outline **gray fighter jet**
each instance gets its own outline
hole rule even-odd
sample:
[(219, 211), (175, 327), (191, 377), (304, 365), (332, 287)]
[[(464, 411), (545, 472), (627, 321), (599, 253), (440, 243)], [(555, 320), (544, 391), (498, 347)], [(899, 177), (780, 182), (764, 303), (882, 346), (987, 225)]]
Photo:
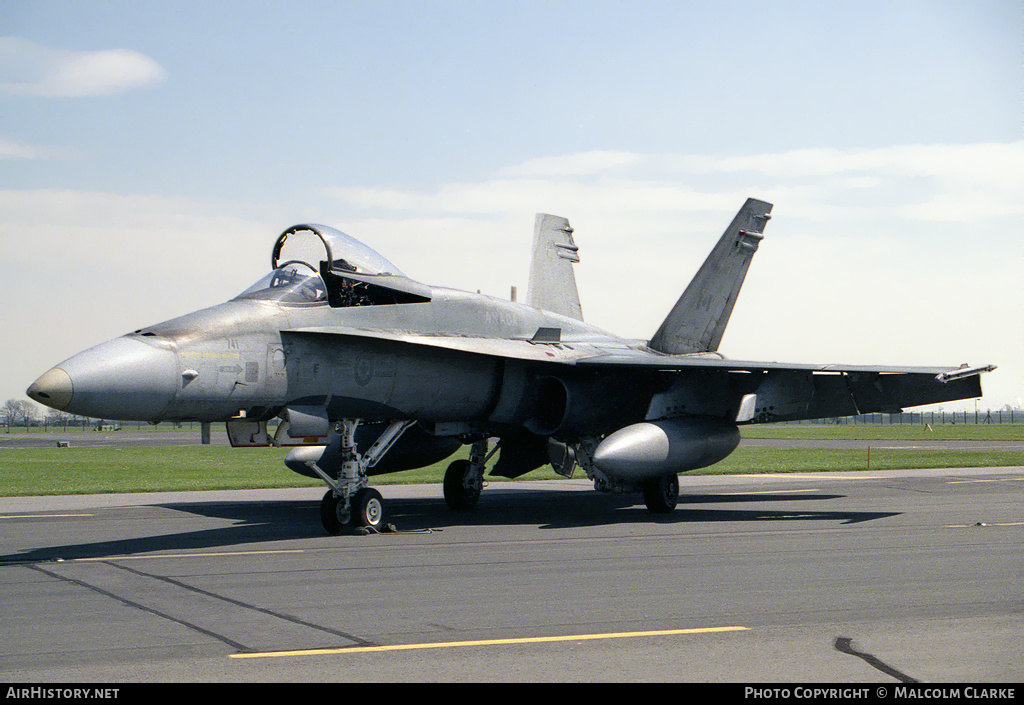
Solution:
[[(579, 254), (567, 219), (538, 214), (527, 298), (525, 304), (416, 282), (371, 248), (330, 226), (303, 224), (287, 229), (273, 244), (270, 273), (230, 301), (124, 335), (73, 356), (42, 375), (26, 392), (35, 401), (73, 414), (119, 420), (225, 422), (233, 446), (295, 444), (285, 462), (289, 468), (327, 483), (321, 514), (327, 532), (380, 525), (385, 513), (380, 493), (369, 486), (368, 476), (434, 464), (470, 444), (469, 458), (452, 461), (444, 477), (445, 500), (455, 510), (471, 509), (478, 501), (487, 464), (501, 448), (490, 474), (514, 478), (548, 463), (567, 477), (579, 466), (601, 491), (640, 491), (651, 512), (673, 511), (678, 497), (677, 473), (712, 465), (729, 455), (739, 444), (741, 424), (854, 415), (981, 396), (980, 374), (994, 367), (916, 367), (797, 364), (727, 359), (717, 351), (751, 260), (759, 245), (772, 205), (749, 198), (650, 341), (627, 340), (584, 323), (573, 270)], [(314, 243), (292, 258), (283, 252)], [(281, 419), (273, 438), (266, 423)]]

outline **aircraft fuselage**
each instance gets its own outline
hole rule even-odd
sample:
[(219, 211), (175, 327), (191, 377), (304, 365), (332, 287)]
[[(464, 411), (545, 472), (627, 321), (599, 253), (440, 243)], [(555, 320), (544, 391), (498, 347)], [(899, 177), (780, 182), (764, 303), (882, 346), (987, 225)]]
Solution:
[[(237, 299), (139, 330), (91, 348), (59, 364), (33, 385), (30, 395), (72, 413), (99, 418), (150, 421), (222, 421), (237, 417), (270, 418), (289, 405), (325, 407), (330, 418), (357, 418), (369, 421), (402, 418), (428, 423), (484, 422), (503, 423), (533, 422), (541, 432), (559, 431), (574, 386), (590, 384), (585, 374), (558, 373), (559, 381), (534, 384), (544, 361), (529, 362), (445, 348), (403, 345), (401, 335), (441, 336), (445, 339), (532, 339), (540, 329), (556, 330), (574, 341), (570, 346), (599, 345), (622, 348), (630, 344), (584, 323), (522, 304), (451, 289), (432, 288), (430, 302), (333, 308), (326, 305), (285, 305), (275, 302)], [(349, 336), (340, 347), (334, 335), (314, 331), (340, 328), (358, 331), (388, 331), (395, 339)], [(629, 402), (628, 386), (601, 380), (607, 405), (620, 406)], [(537, 342), (539, 350), (565, 351), (561, 342)], [(599, 408), (591, 416), (603, 417)]]

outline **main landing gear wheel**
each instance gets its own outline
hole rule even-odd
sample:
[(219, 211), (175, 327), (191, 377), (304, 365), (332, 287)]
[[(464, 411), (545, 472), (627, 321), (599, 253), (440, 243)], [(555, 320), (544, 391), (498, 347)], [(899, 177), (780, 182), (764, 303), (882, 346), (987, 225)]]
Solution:
[(471, 463), (467, 460), (461, 459), (452, 462), (446, 471), (443, 483), (443, 490), (445, 501), (452, 510), (459, 511), (464, 511), (472, 509), (477, 505), (482, 489), (482, 481), (479, 473), (473, 471)]
[(673, 474), (645, 480), (642, 484), (642, 489), (645, 503), (649, 511), (653, 513), (668, 513), (673, 511), (677, 505), (679, 493), (678, 475)]
[(345, 508), (343, 498), (337, 497), (331, 489), (325, 494), (321, 502), (320, 512), (322, 524), (327, 532), (332, 535), (339, 535), (344, 528), (365, 528), (376, 529), (382, 525), (384, 515), (382, 495), (374, 488), (365, 488), (358, 491), (352, 496), (349, 508)]

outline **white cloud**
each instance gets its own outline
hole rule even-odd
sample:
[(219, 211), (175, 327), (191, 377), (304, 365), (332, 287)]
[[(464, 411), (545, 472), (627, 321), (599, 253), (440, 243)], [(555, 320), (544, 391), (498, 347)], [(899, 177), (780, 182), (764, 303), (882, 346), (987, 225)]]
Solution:
[(440, 214), (514, 215), (537, 210), (554, 212), (609, 211), (673, 212), (716, 209), (724, 205), (721, 194), (700, 192), (680, 182), (613, 179), (592, 183), (571, 179), (505, 178), (476, 183), (454, 183), (442, 185), (435, 193), (414, 192), (385, 188), (329, 188), (324, 191), (327, 195), (360, 208)]
[(1008, 179), (1021, 183), (1021, 165), (1024, 158), (1024, 142), (1008, 143), (980, 143), (956, 145), (900, 145), (869, 149), (858, 148), (848, 149), (826, 148), (800, 149), (783, 152), (735, 156), (658, 154), (598, 151), (537, 158), (501, 170), (500, 174), (524, 177), (541, 176), (623, 175), (641, 173), (671, 175), (725, 173), (759, 173), (778, 178), (823, 177), (840, 174), (881, 172), (905, 176), (954, 176), (998, 184)]
[(503, 176), (563, 176), (574, 175), (578, 176), (598, 173), (635, 164), (641, 155), (620, 151), (592, 151), (570, 155), (542, 157), (501, 169), (498, 173)]
[[(99, 306), (84, 305), (59, 326), (64, 334), (74, 331), (87, 338), (91, 328), (113, 334), (122, 333), (134, 326), (175, 316), (231, 297), (256, 280), (266, 269), (276, 227), (218, 213), (218, 207), (184, 199), (62, 190), (0, 190), (0, 264), (10, 277), (29, 277), (33, 282), (31, 289), (9, 288), (22, 293), (39, 290), (39, 307), (25, 314), (34, 315), (51, 306), (66, 312), (68, 302), (96, 302)], [(20, 314), (12, 308), (11, 315), (15, 320)]]
[(166, 70), (152, 59), (138, 52), (126, 49), (114, 49), (94, 51), (73, 51), (46, 47), (17, 37), (0, 37), (0, 91), (22, 95), (52, 97), (79, 97), (117, 94), (163, 82), (167, 76)]
[(1024, 215), (1024, 142), (1000, 144), (898, 146), (869, 150), (814, 149), (740, 157), (692, 155), (649, 155), (618, 152), (593, 152), (538, 158), (500, 170), (494, 179), (478, 183), (447, 183), (431, 193), (389, 188), (328, 188), (326, 194), (359, 208), (442, 214), (510, 214), (526, 210), (680, 212), (720, 210), (742, 193), (784, 201), (807, 218), (856, 217), (882, 207), (901, 220), (966, 221), (992, 215)]
[(33, 145), (5, 138), (0, 136), (0, 160), (13, 159), (26, 159), (24, 160), (59, 158), (64, 158), (73, 154), (74, 150), (58, 147)]

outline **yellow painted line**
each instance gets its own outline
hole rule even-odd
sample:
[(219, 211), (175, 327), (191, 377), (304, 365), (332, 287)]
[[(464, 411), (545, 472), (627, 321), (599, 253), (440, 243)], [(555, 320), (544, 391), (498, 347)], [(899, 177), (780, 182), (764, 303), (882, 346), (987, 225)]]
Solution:
[[(865, 480), (888, 479), (883, 476), (859, 476), (855, 478), (844, 477), (847, 473), (843, 471), (838, 471), (834, 473), (825, 475), (817, 474), (791, 473), (783, 473), (769, 474), (757, 476), (764, 479), (783, 480), (829, 480), (844, 479)], [(863, 471), (854, 471), (858, 473)]]
[[(1024, 522), (993, 523), (982, 522), (986, 526), (999, 526), (1003, 527), (1008, 526), (1024, 526)], [(978, 524), (963, 524), (959, 525), (946, 525), (945, 528), (965, 528), (978, 526)]]
[(38, 518), (56, 518), (79, 517), (85, 517), (94, 516), (94, 514), (84, 513), (76, 513), (72, 514), (24, 514), (4, 515), (0, 515), (0, 519)]
[(388, 645), (360, 647), (349, 647), (271, 652), (263, 652), (231, 654), (229, 658), (268, 658), (277, 657), (330, 655), (348, 653), (363, 653), (479, 646), (512, 645), (642, 637), (698, 634), (740, 631), (747, 631), (747, 627), (725, 627), (631, 632), (501, 639)]
[(131, 555), (121, 555), (73, 559), (68, 559), (69, 562), (85, 562), (139, 560), (178, 558), (196, 558), (257, 555), (278, 554), (286, 554), (305, 553), (302, 549), (287, 550), (244, 551), (232, 552), (222, 552), (204, 553), (200, 552), (180, 554), (153, 554)]
[(818, 492), (822, 490), (815, 488), (811, 488), (809, 489), (798, 489), (782, 490), (760, 491), (732, 492), (727, 492), (715, 493), (722, 495), (748, 495), (771, 494), (788, 494), (795, 493)]
[(994, 479), (978, 479), (972, 480), (952, 481), (948, 481), (947, 484), (958, 484), (981, 483), (995, 482), (1014, 481), (1024, 481), (1024, 478), (998, 478)]

